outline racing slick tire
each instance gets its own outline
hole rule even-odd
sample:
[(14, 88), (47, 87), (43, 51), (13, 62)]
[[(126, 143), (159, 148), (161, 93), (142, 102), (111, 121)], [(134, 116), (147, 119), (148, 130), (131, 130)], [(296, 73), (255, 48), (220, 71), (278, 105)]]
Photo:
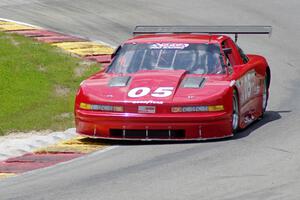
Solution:
[(233, 101), (232, 117), (232, 130), (234, 134), (238, 132), (240, 128), (239, 123), (240, 118), (239, 113), (239, 100), (238, 95), (235, 89), (233, 95), (233, 99), (232, 103)]
[(266, 110), (268, 104), (269, 92), (268, 85), (268, 81), (269, 77), (267, 75), (266, 78), (264, 80), (263, 92), (262, 97), (262, 114), (261, 116), (262, 118)]

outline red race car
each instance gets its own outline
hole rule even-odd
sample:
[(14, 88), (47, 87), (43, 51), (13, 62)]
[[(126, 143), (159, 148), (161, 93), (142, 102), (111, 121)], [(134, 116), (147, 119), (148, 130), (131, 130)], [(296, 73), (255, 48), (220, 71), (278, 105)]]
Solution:
[[(75, 111), (76, 129), (78, 133), (97, 138), (138, 140), (198, 140), (230, 137), (239, 130), (244, 128), (257, 119), (262, 117), (266, 109), (268, 99), (271, 74), (267, 61), (264, 57), (257, 55), (244, 54), (241, 48), (237, 46), (236, 42), (238, 34), (270, 34), (272, 29), (270, 26), (137, 26), (134, 32), (135, 37), (128, 40), (120, 46), (112, 56), (112, 60), (109, 66), (100, 72), (83, 81), (76, 96)], [(230, 38), (228, 34), (235, 34), (235, 42)]]

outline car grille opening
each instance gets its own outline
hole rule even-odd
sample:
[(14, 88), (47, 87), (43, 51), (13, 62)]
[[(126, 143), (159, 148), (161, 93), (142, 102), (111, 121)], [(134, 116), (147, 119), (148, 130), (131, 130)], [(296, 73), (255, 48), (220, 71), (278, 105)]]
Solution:
[(123, 130), (119, 129), (110, 129), (110, 137), (118, 138), (122, 138), (123, 136)]
[(185, 130), (143, 130), (125, 129), (110, 129), (110, 137), (117, 138), (139, 139), (180, 139), (185, 138)]

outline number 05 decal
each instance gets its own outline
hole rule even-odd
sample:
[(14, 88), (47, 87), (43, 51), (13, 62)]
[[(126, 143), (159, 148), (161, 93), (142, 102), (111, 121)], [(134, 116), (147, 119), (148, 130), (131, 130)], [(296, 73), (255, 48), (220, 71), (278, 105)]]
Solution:
[[(137, 87), (132, 89), (128, 92), (128, 96), (134, 98), (142, 97), (148, 95), (151, 91), (151, 89), (147, 87)], [(156, 89), (156, 90), (151, 93), (151, 96), (156, 97), (167, 97), (171, 95), (173, 91), (174, 88), (172, 87), (160, 87)]]

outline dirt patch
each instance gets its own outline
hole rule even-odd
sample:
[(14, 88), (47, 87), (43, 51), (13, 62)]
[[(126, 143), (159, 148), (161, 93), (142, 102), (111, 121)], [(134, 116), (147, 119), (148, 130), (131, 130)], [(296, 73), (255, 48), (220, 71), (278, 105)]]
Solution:
[(61, 120), (68, 119), (72, 118), (72, 113), (62, 113), (54, 117), (56, 120)]
[(54, 90), (56, 91), (54, 91), (56, 96), (63, 97), (67, 96), (70, 92), (70, 88), (65, 87), (61, 85), (55, 85)]
[(95, 62), (86, 60), (81, 60), (83, 61), (79, 62), (79, 65), (82, 66), (90, 67), (91, 65), (95, 64)]
[(17, 47), (21, 44), (20, 43), (14, 39), (14, 38), (9, 35), (4, 35), (6, 36), (2, 36), (0, 37), (8, 40), (11, 42), (12, 46), (13, 45)]
[(11, 43), (15, 46), (17, 47), (21, 44), (17, 41), (13, 39), (15, 38), (10, 38)]
[(95, 64), (95, 62), (91, 61), (84, 60), (82, 61), (78, 64), (80, 65), (75, 68), (74, 69), (74, 73), (75, 77), (82, 77), (86, 71), (90, 69), (91, 65)]
[(75, 77), (82, 77), (85, 72), (87, 69), (86, 67), (79, 66), (75, 68), (74, 69), (74, 73)]
[(46, 72), (47, 71), (46, 67), (45, 67), (42, 65), (38, 65), (37, 68), (38, 71), (42, 72)]

